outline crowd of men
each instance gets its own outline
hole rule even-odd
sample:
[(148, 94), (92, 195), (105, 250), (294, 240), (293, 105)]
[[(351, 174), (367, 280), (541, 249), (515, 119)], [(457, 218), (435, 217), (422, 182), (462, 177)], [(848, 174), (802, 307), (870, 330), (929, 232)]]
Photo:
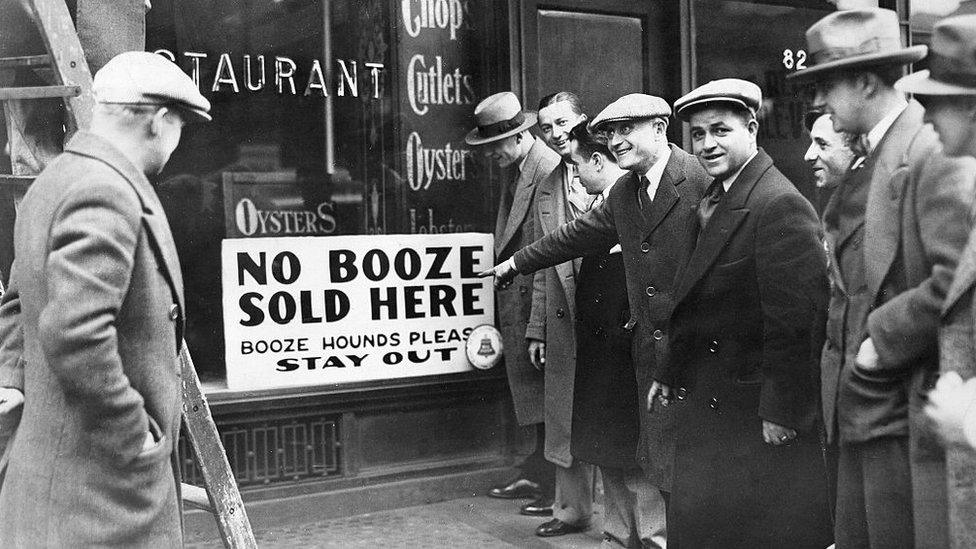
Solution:
[[(972, 233), (976, 170), (976, 16), (952, 16), (936, 25), (931, 46), (903, 47), (896, 12), (875, 8), (838, 11), (816, 22), (806, 33), (810, 64), (789, 77), (809, 91), (811, 111), (805, 120), (811, 143), (804, 157), (814, 170), (816, 185), (833, 191), (821, 216), (756, 143), (763, 95), (757, 85), (734, 77), (708, 82), (673, 103), (645, 94), (625, 94), (589, 119), (577, 94), (565, 90), (543, 98), (537, 115), (525, 111), (510, 91), (488, 97), (474, 109), (478, 125), (466, 139), (499, 165), (513, 167), (517, 177), (500, 191), (495, 267), (483, 274), (495, 277), (507, 370), (520, 425), (536, 425), (541, 445), (514, 481), (492, 488), (490, 497), (536, 497), (521, 512), (553, 517), (535, 530), (542, 537), (582, 531), (590, 526), (592, 464), (599, 469), (604, 485), (604, 546), (705, 548), (976, 548), (976, 233)], [(693, 155), (667, 141), (672, 116), (688, 124)], [(903, 78), (905, 66), (927, 57), (929, 69)], [(538, 473), (540, 448), (555, 473)], [(537, 124), (545, 143), (528, 131)]]

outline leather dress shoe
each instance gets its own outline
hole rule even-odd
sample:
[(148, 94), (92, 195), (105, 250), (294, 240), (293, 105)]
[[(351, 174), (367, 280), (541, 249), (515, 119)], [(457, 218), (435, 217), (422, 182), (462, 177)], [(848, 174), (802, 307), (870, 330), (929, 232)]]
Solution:
[(501, 485), (491, 488), (487, 495), (490, 497), (502, 499), (511, 499), (534, 498), (538, 497), (541, 491), (539, 484), (523, 478), (519, 478), (505, 485)]
[(530, 516), (552, 516), (552, 510), (553, 502), (552, 498), (545, 496), (541, 496), (537, 499), (520, 507), (520, 514)]
[(535, 535), (542, 537), (552, 537), (581, 532), (585, 531), (588, 527), (581, 525), (568, 524), (558, 519), (552, 519), (536, 528)]

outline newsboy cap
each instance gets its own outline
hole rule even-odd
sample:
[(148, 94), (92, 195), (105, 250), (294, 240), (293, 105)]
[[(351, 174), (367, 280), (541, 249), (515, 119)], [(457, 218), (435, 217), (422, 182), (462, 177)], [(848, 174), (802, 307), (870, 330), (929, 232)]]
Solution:
[(210, 103), (199, 91), (191, 78), (184, 73), (176, 64), (155, 53), (132, 51), (121, 53), (110, 60), (94, 75), (92, 91), (96, 102), (106, 104), (165, 105), (174, 105), (198, 121), (208, 121), (212, 118), (208, 113), (211, 107)]
[(976, 15), (960, 15), (942, 20), (934, 28), (929, 54), (928, 69), (904, 77), (896, 82), (895, 87), (900, 91), (919, 95), (966, 96), (976, 95)]
[(729, 104), (746, 109), (754, 114), (760, 109), (762, 102), (762, 93), (760, 87), (749, 81), (733, 78), (728, 78), (711, 81), (693, 90), (676, 101), (674, 106), (676, 114), (679, 118), (685, 119), (694, 111), (693, 107), (710, 103), (722, 103)]
[(601, 125), (610, 122), (621, 120), (641, 119), (657, 117), (665, 118), (671, 115), (671, 108), (665, 100), (659, 97), (645, 94), (635, 93), (622, 96), (604, 108), (588, 125), (589, 131), (598, 131)]
[(806, 37), (809, 67), (790, 74), (786, 78), (800, 80), (821, 77), (825, 74), (842, 70), (874, 66), (895, 66), (909, 64), (924, 58), (927, 48), (923, 45), (902, 48), (901, 35), (897, 13), (891, 10), (880, 8), (868, 8), (837, 11), (824, 17), (807, 30)]

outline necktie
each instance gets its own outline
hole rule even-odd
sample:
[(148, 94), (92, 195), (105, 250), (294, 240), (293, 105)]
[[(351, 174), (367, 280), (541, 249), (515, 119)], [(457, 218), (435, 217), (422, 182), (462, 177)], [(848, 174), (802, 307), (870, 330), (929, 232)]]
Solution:
[(855, 136), (851, 141), (850, 148), (855, 156), (850, 167), (850, 171), (855, 171), (862, 167), (868, 155), (868, 145), (866, 135)]
[(719, 202), (725, 193), (724, 185), (722, 180), (716, 180), (710, 186), (707, 192), (701, 200), (697, 211), (700, 223), (700, 232), (704, 231)]
[(649, 179), (645, 176), (641, 176), (639, 180), (640, 186), (639, 185), (638, 198), (639, 202), (642, 208), (650, 206), (651, 202), (652, 202), (648, 193), (648, 189), (650, 185)]

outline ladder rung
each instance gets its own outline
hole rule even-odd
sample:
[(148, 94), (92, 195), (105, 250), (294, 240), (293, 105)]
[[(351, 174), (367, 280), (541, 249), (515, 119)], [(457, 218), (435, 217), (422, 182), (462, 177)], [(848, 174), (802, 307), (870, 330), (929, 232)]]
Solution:
[(42, 55), (22, 56), (14, 57), (0, 58), (0, 69), (6, 68), (23, 67), (30, 67), (47, 66), (51, 65), (51, 57), (48, 53)]
[(27, 186), (37, 177), (33, 175), (20, 175), (0, 174), (0, 184), (14, 184)]
[(22, 87), (0, 88), (0, 101), (9, 100), (64, 97), (75, 97), (80, 95), (81, 91), (81, 87), (72, 85), (70, 86), (50, 86)]

